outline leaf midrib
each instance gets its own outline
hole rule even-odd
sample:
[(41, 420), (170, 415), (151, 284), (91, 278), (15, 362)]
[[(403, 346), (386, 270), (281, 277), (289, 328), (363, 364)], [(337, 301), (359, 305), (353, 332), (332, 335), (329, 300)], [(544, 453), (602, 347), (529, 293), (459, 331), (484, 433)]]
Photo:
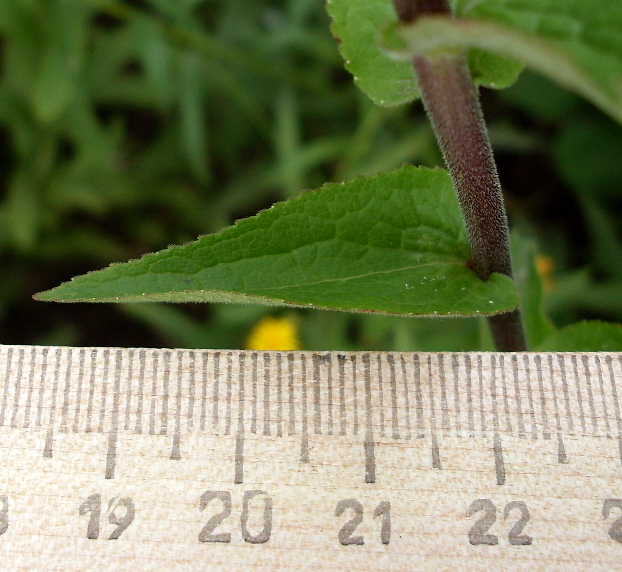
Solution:
[[(341, 278), (329, 278), (306, 282), (299, 282), (295, 287), (335, 283), (345, 283), (349, 281), (362, 279), (371, 276), (387, 275), (399, 273), (407, 270), (416, 268), (419, 269), (431, 267), (450, 267), (455, 265), (455, 263), (445, 262), (432, 262), (427, 264), (411, 265), (396, 269), (377, 271)], [(291, 289), (294, 286), (275, 286), (260, 288), (244, 288), (244, 292), (265, 292)]]

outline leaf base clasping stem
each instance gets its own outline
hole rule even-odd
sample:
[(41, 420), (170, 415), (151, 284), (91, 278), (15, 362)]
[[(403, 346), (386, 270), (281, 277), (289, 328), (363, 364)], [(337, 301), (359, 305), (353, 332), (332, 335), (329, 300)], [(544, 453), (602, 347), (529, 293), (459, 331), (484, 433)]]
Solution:
[[(494, 272), (512, 276), (508, 223), (503, 202), (501, 187), (477, 92), (471, 78), (465, 53), (457, 51), (446, 51), (414, 57), (413, 65), (420, 88), (425, 109), (434, 129), (444, 159), (456, 188), (472, 251), (472, 270), (485, 282)], [(488, 322), (497, 351), (525, 351), (527, 346), (519, 309), (489, 317)], [(434, 14), (452, 16), (447, 0), (393, 0), (401, 23), (412, 22), (420, 16)]]

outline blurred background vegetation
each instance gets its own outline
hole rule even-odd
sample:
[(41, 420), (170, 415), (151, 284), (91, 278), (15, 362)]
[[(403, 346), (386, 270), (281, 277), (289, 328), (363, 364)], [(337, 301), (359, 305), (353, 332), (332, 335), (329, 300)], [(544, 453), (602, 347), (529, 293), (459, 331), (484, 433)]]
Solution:
[[(30, 296), (80, 274), (213, 232), (274, 203), (321, 184), (397, 168), (405, 162), (432, 166), (443, 164), (420, 104), (391, 109), (375, 107), (355, 86), (342, 65), (321, 0), (0, 0), (0, 343), (244, 348), (253, 325), (266, 315), (288, 317), (298, 328), (304, 349), (470, 350), (480, 347), (481, 325), (477, 319), (427, 320), (225, 305), (70, 305), (36, 302)], [(622, 322), (622, 253), (620, 208), (622, 204), (622, 129), (585, 101), (526, 71), (510, 90), (482, 94), (513, 229), (537, 242), (547, 312), (558, 326), (586, 317)]]

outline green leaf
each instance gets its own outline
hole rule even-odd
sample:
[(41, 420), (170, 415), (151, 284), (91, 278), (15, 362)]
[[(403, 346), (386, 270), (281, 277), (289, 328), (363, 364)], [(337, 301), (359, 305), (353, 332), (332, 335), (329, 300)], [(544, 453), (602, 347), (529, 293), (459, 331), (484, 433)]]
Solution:
[(515, 308), (519, 300), (513, 282), (504, 275), (493, 275), (487, 283), (482, 281), (466, 266), (469, 250), (456, 196), (448, 173), (440, 169), (432, 170), (407, 165), (392, 173), (357, 179), (347, 184), (330, 184), (273, 207), (216, 234), (203, 237), (185, 246), (176, 246), (140, 259), (79, 277), (37, 297), (42, 300), (118, 302), (122, 301), (229, 302), (300, 306), (340, 310), (412, 315), (460, 316), (497, 313)]
[(391, 0), (367, 0), (363, 2), (350, 0), (327, 0), (328, 11), (333, 20), (331, 31), (338, 41), (340, 51), (345, 61), (346, 68), (353, 74), (356, 83), (377, 105), (390, 106), (404, 104), (420, 97), (419, 91), (412, 67), (409, 62), (400, 62), (392, 60), (381, 50), (379, 43), (380, 32), (387, 23), (398, 20)]
[[(420, 97), (420, 93), (410, 61), (396, 61), (391, 58), (381, 49), (380, 42), (382, 31), (388, 23), (397, 23), (397, 17), (391, 0), (327, 0), (328, 11), (333, 20), (331, 28), (334, 36), (338, 39), (340, 51), (345, 61), (346, 68), (353, 74), (356, 83), (377, 105), (390, 106), (404, 104)], [(513, 83), (523, 66), (513, 61), (495, 54), (475, 49), (469, 55), (469, 63), (474, 80), (479, 84), (489, 87), (505, 87)], [(463, 3), (456, 6), (456, 13), (462, 16), (477, 12), (477, 7), (472, 8)]]
[(475, 3), (468, 0), (457, 0), (458, 10), (477, 4), (471, 10), (462, 14), (468, 18), (452, 19), (426, 16), (413, 24), (388, 28), (383, 40), (394, 56), (405, 63), (417, 55), (440, 49), (453, 48), (478, 48), (522, 61), (544, 75), (548, 75), (566, 87), (581, 94), (618, 120), (622, 121), (622, 9), (622, 3), (609, 0), (592, 0), (585, 2), (561, 0), (480, 0)]
[(535, 350), (540, 351), (561, 352), (578, 351), (606, 351), (617, 352), (622, 351), (622, 326), (619, 324), (607, 323), (599, 321), (586, 321), (573, 324), (557, 331), (548, 337)]
[(544, 313), (543, 308), (543, 278), (538, 271), (536, 264), (537, 251), (535, 241), (513, 232), (512, 239), (512, 254), (514, 270), (514, 278), (518, 287), (521, 302), (520, 306), (529, 347), (535, 347), (555, 331), (552, 323)]

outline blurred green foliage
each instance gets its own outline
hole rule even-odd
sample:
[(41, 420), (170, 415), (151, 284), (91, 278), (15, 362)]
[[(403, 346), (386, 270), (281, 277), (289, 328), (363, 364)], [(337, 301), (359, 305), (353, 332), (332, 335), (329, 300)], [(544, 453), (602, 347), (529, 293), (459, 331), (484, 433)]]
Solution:
[[(158, 305), (64, 305), (32, 301), (31, 295), (82, 273), (210, 233), (306, 189), (333, 181), (395, 169), (406, 161), (430, 166), (442, 163), (432, 134), (419, 105), (388, 109), (375, 107), (354, 85), (337, 52), (322, 1), (312, 0), (149, 0), (126, 2), (106, 0), (0, 0), (0, 342), (138, 346), (243, 347), (250, 327), (272, 309), (256, 306)], [(622, 321), (622, 256), (620, 208), (622, 201), (622, 129), (582, 100), (526, 72), (510, 90), (484, 93), (484, 103), (513, 225), (523, 237), (533, 237), (555, 265), (544, 300), (553, 322), (561, 326), (585, 317)], [(427, 320), (302, 311), (296, 312), (305, 349), (470, 350), (486, 346), (486, 334), (478, 320)]]

